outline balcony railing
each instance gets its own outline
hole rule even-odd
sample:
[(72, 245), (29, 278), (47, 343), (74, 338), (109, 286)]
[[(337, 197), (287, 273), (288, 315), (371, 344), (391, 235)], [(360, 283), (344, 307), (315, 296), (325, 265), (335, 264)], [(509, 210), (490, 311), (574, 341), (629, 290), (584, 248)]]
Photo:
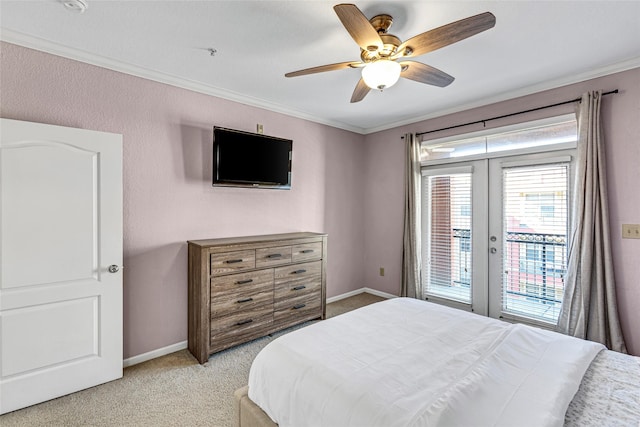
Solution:
[[(564, 275), (566, 271), (565, 263), (566, 241), (566, 236), (561, 234), (522, 232), (507, 232), (505, 242), (505, 249), (509, 254), (510, 259), (502, 261), (511, 265), (504, 265), (506, 273), (517, 274), (531, 282), (530, 286), (537, 291), (529, 292), (520, 290), (520, 282), (505, 285), (505, 298), (511, 297), (517, 300), (525, 299), (530, 302), (545, 305), (554, 305), (563, 302), (556, 297), (555, 289), (558, 285), (563, 286)], [(471, 247), (471, 230), (464, 228), (452, 228), (452, 235), (454, 242), (453, 250), (457, 255), (458, 260), (465, 260), (464, 253), (469, 251)], [(470, 287), (470, 275), (458, 274), (454, 284)], [(536, 256), (527, 259), (527, 250)], [(528, 245), (523, 252), (520, 245)], [(559, 257), (563, 260), (559, 265), (556, 261)], [(556, 254), (558, 250), (562, 251), (560, 257)], [(470, 271), (470, 265), (464, 267)], [(540, 317), (547, 317), (542, 313)], [(524, 251), (525, 257), (521, 256)]]
[[(522, 296), (531, 301), (537, 301), (543, 304), (554, 304), (562, 302), (556, 296), (555, 287), (549, 292), (549, 284), (563, 286), (563, 280), (566, 270), (565, 264), (566, 236), (562, 234), (558, 234), (523, 232), (508, 232), (505, 240), (508, 245), (516, 245), (508, 249), (512, 253), (516, 253), (518, 260), (510, 259), (512, 266), (517, 260), (519, 267), (518, 274), (534, 281), (534, 286), (538, 286), (539, 292), (523, 292), (510, 289), (506, 290), (507, 295)], [(525, 260), (521, 259), (521, 245), (525, 245)], [(558, 250), (562, 251), (559, 257), (555, 254)], [(559, 265), (557, 261), (558, 257), (561, 261)], [(534, 256), (529, 258), (529, 252)]]

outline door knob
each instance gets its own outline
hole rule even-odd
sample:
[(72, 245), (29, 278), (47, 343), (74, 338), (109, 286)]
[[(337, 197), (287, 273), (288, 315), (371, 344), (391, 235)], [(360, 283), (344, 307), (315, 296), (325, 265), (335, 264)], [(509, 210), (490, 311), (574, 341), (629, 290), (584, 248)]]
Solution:
[(111, 273), (117, 273), (120, 269), (118, 265), (111, 265), (108, 267), (108, 271)]
[(497, 252), (497, 249), (495, 247), (491, 247), (493, 248), (490, 248), (490, 251), (492, 254)]

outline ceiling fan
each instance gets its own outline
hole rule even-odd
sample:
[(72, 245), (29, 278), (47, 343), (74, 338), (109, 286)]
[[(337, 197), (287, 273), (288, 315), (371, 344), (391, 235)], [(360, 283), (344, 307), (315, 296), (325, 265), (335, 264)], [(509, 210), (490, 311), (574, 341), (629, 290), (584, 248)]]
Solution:
[(287, 73), (285, 77), (291, 77), (349, 68), (362, 68), (362, 77), (358, 82), (351, 98), (351, 103), (362, 101), (371, 89), (383, 90), (395, 84), (400, 77), (435, 86), (444, 87), (450, 84), (455, 78), (440, 70), (420, 62), (404, 60), (404, 58), (416, 57), (462, 40), (494, 27), (496, 19), (492, 13), (487, 12), (472, 16), (428, 31), (415, 36), (403, 42), (397, 37), (387, 32), (393, 22), (392, 16), (385, 14), (377, 15), (369, 20), (355, 4), (338, 4), (333, 8), (343, 25), (361, 49), (360, 60), (324, 65)]

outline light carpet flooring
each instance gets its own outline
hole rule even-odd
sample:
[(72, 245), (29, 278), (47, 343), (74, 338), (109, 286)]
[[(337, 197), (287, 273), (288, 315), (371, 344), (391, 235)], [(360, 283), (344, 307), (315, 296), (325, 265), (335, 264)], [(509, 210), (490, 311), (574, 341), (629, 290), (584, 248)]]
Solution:
[[(186, 349), (124, 369), (123, 378), (115, 381), (0, 416), (0, 427), (26, 426), (205, 426), (225, 427), (234, 425), (233, 400), (233, 391), (247, 384), (250, 366), (257, 353), (272, 340), (296, 328), (291, 328), (213, 355), (206, 364), (200, 365)], [(332, 317), (362, 306), (383, 300), (383, 298), (367, 293), (362, 293), (327, 305), (327, 317)]]

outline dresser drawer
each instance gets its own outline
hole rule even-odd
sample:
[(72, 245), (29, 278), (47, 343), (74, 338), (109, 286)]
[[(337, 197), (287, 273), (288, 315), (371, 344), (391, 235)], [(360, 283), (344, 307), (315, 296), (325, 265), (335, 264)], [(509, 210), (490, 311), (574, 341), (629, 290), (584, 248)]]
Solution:
[(274, 294), (272, 285), (268, 284), (264, 284), (258, 287), (249, 288), (233, 293), (212, 296), (210, 305), (211, 317), (213, 319), (230, 315), (242, 312), (249, 312), (255, 309), (267, 308), (271, 310), (273, 306), (273, 296)]
[(310, 278), (309, 275), (304, 282), (299, 280), (293, 281), (289, 281), (277, 284), (274, 288), (274, 302), (280, 302), (288, 299), (295, 298), (305, 295), (314, 294), (318, 299), (320, 296), (322, 285), (320, 278), (314, 274)]
[(259, 268), (287, 264), (291, 263), (292, 255), (292, 250), (291, 246), (280, 246), (282, 247), (277, 247), (256, 249), (256, 267)]
[(247, 250), (245, 251), (237, 251), (211, 254), (210, 262), (211, 268), (211, 274), (212, 276), (231, 273), (254, 268), (256, 267), (255, 250)]
[(313, 262), (309, 262), (275, 268), (275, 285), (277, 289), (282, 285), (294, 286), (308, 283), (321, 281), (321, 261), (317, 261)]
[(273, 269), (267, 269), (265, 270), (261, 270), (215, 277), (211, 277), (211, 295), (220, 294), (232, 293), (247, 289), (255, 288), (267, 284), (273, 287), (274, 279), (274, 274)]
[(259, 331), (270, 328), (273, 322), (273, 305), (263, 308), (259, 308), (244, 311), (212, 320), (210, 326), (210, 347), (220, 349), (228, 347), (234, 343), (246, 341), (246, 340), (256, 338)]
[(316, 242), (314, 243), (310, 243), (295, 245), (292, 246), (292, 261), (297, 262), (313, 260), (317, 260), (321, 259), (322, 255), (322, 242)]
[(274, 323), (282, 325), (291, 323), (292, 324), (298, 323), (303, 320), (307, 320), (322, 316), (322, 308), (320, 296), (316, 293), (304, 295), (295, 298), (291, 298), (274, 304), (274, 310), (273, 314), (274, 318)]

